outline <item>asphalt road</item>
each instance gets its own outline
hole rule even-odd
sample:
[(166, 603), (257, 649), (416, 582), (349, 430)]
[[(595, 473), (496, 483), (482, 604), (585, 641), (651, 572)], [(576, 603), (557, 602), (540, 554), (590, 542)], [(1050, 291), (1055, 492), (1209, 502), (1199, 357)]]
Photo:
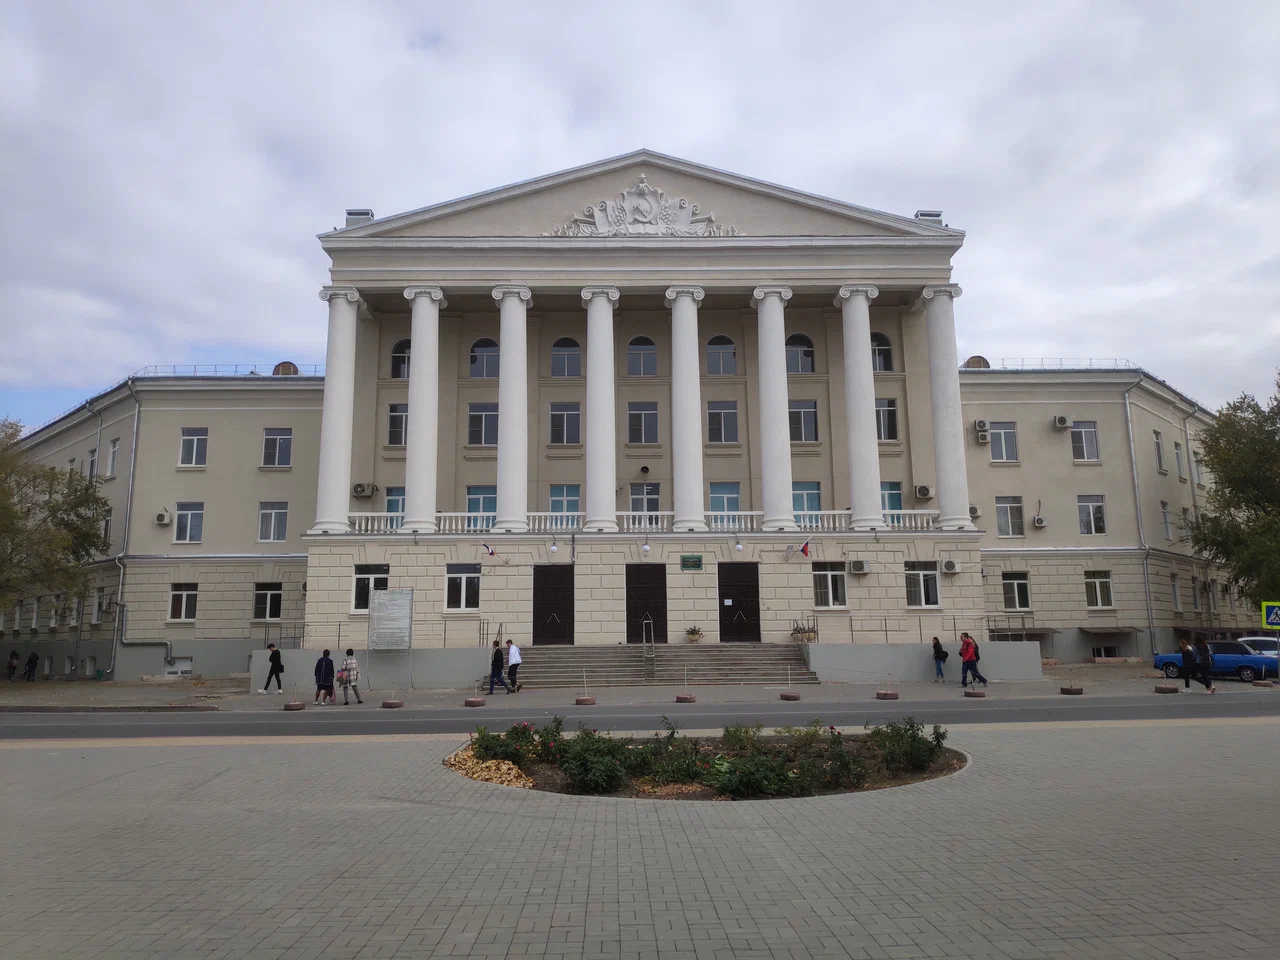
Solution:
[(650, 731), (660, 729), (665, 715), (684, 729), (710, 729), (733, 723), (761, 723), (768, 727), (804, 723), (813, 718), (847, 728), (912, 716), (927, 724), (943, 724), (1176, 719), (1210, 717), (1280, 717), (1280, 696), (1141, 695), (1140, 696), (958, 700), (951, 702), (873, 702), (855, 704), (814, 701), (767, 704), (635, 704), (523, 709), (503, 704), (478, 708), (385, 710), (369, 706), (355, 711), (337, 707), (309, 708), (300, 712), (21, 714), (0, 714), (0, 739), (119, 738), (190, 736), (328, 736), (418, 733), (470, 733), (480, 724), (499, 730), (519, 720), (543, 724), (557, 713), (565, 717), (568, 729), (584, 724), (597, 729), (617, 731)]

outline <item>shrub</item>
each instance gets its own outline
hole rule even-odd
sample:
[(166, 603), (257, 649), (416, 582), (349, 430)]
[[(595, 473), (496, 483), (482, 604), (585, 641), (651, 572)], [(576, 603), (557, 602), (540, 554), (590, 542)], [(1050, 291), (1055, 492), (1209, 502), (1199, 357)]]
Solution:
[(563, 753), (565, 740), (563, 733), (564, 718), (560, 716), (555, 716), (549, 725), (539, 728), (535, 733), (535, 743), (534, 758), (543, 763), (558, 763)]
[(811, 758), (804, 758), (788, 773), (788, 782), (789, 792), (792, 796), (801, 797), (811, 796), (827, 784), (827, 774), (822, 764)]
[(505, 760), (519, 765), (526, 760), (526, 752), (520, 744), (501, 734), (489, 733), (485, 727), (478, 727), (473, 747), (473, 753), (479, 760)]
[(862, 759), (847, 750), (844, 744), (842, 742), (829, 744), (826, 759), (824, 784), (830, 788), (861, 789), (867, 782), (868, 772)]
[(759, 723), (752, 726), (738, 725), (725, 725), (722, 738), (725, 748), (731, 751), (739, 753), (748, 753), (755, 749), (757, 740), (763, 729), (763, 725)]
[(712, 763), (706, 777), (705, 782), (721, 793), (736, 799), (745, 799), (761, 796), (781, 796), (791, 792), (790, 779), (782, 761), (760, 751), (741, 757), (718, 756)]
[(823, 733), (823, 727), (820, 719), (815, 718), (803, 727), (786, 726), (775, 729), (775, 734), (788, 738), (794, 748), (799, 751), (808, 751), (817, 746)]
[(925, 736), (923, 726), (911, 716), (902, 720), (871, 728), (868, 737), (877, 749), (886, 771), (896, 774), (905, 770), (916, 772), (927, 770), (940, 756), (947, 734), (940, 725), (934, 725), (932, 736)]
[(564, 744), (559, 766), (566, 776), (572, 789), (584, 793), (609, 793), (617, 791), (623, 784), (626, 774), (623, 759), (629, 741), (620, 741), (581, 727), (578, 735)]
[(697, 741), (678, 735), (678, 726), (665, 715), (662, 720), (667, 733), (655, 737), (648, 745), (651, 762), (651, 775), (658, 784), (681, 783), (702, 783), (708, 764)]

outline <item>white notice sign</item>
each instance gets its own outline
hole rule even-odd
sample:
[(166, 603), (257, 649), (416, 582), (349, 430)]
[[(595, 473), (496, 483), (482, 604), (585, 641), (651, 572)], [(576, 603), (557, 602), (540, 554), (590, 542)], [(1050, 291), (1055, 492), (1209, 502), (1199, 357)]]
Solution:
[(413, 589), (397, 589), (372, 591), (370, 601), (368, 644), (369, 650), (408, 650), (411, 646), (411, 630)]

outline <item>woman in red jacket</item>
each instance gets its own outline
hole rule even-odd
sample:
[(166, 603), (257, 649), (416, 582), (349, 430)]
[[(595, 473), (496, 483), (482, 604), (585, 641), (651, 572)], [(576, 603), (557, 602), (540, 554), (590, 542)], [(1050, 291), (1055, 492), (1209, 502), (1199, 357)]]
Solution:
[(962, 633), (960, 654), (962, 661), (962, 687), (966, 687), (968, 675), (972, 673), (975, 683), (980, 680), (985, 687), (989, 682), (980, 672), (978, 668), (979, 653), (976, 643), (966, 631)]

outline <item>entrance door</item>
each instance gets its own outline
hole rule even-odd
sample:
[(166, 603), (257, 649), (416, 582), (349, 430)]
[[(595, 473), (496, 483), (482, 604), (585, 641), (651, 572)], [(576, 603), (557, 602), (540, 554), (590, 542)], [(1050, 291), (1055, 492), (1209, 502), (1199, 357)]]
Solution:
[(758, 565), (754, 563), (718, 563), (720, 642), (759, 642), (761, 638), (759, 602)]
[(628, 643), (641, 643), (649, 634), (656, 643), (667, 643), (667, 605), (665, 564), (627, 564), (626, 569), (626, 639)]
[(574, 643), (574, 566), (570, 564), (536, 565), (533, 570), (532, 641), (534, 645), (570, 644)]

